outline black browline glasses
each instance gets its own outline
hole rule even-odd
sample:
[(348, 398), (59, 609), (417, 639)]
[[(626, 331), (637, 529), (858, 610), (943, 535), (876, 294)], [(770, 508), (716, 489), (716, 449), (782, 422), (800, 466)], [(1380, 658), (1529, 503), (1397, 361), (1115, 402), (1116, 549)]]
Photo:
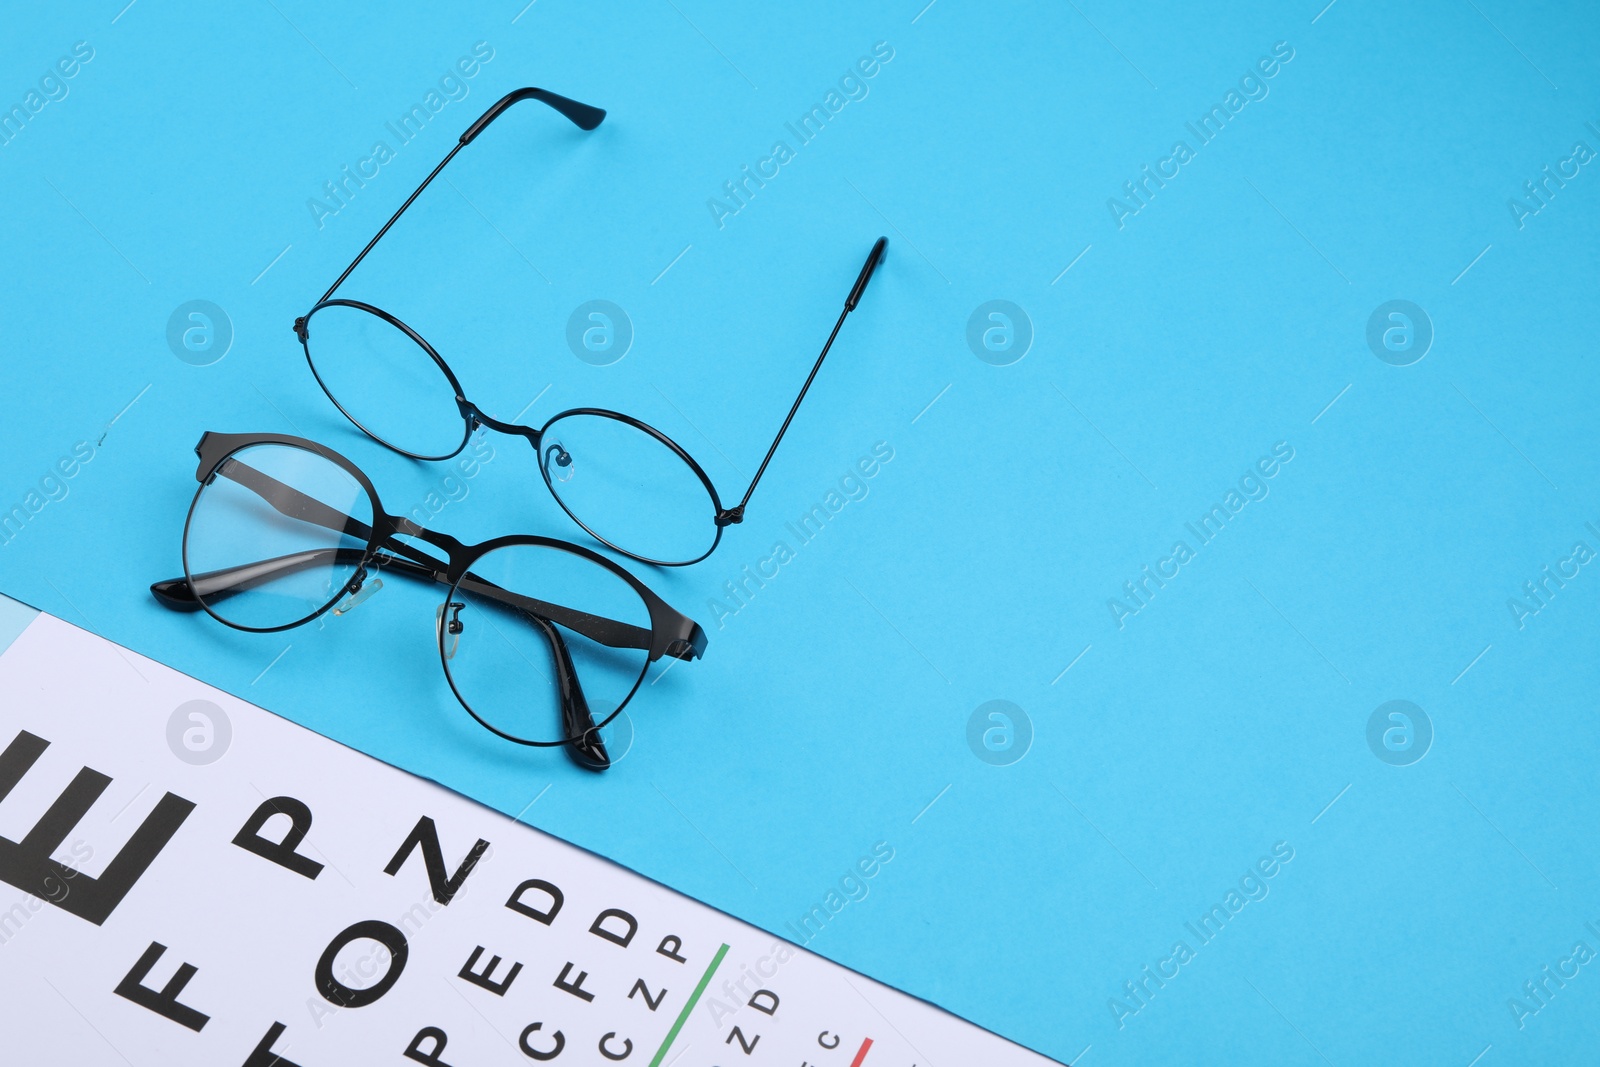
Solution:
[(314, 376), (331, 401), (358, 428), (382, 445), (416, 460), (445, 460), (459, 453), (478, 426), (526, 438), (535, 450), (545, 485), (568, 516), (602, 544), (642, 562), (669, 567), (703, 561), (718, 546), (724, 527), (741, 522), (747, 505), (849, 313), (855, 309), (887, 245), (884, 236), (875, 241), (834, 326), (757, 471), (737, 504), (727, 508), (701, 465), (667, 434), (629, 415), (597, 407), (562, 410), (538, 428), (496, 420), (467, 399), (452, 368), (422, 336), (398, 318), (373, 305), (332, 295), (452, 158), (510, 106), (523, 100), (539, 100), (585, 130), (597, 128), (607, 112), (532, 86), (516, 90), (496, 102), (462, 134), (458, 142), (376, 234), (310, 310), (293, 323)]
[(232, 628), (256, 633), (277, 632), (353, 609), (384, 586), (379, 572), (445, 587), (444, 599), (433, 614), (441, 663), (452, 692), (475, 720), (502, 738), (533, 747), (564, 747), (579, 765), (600, 771), (611, 764), (601, 732), (636, 694), (650, 664), (664, 657), (697, 660), (706, 648), (705, 632), (613, 561), (588, 548), (532, 535), (503, 536), (473, 546), (384, 511), (371, 481), (350, 460), (315, 442), (283, 435), (205, 433), (196, 447), (198, 487), (182, 535), (184, 575), (155, 583), (150, 589), (161, 604), (177, 611), (203, 611)]

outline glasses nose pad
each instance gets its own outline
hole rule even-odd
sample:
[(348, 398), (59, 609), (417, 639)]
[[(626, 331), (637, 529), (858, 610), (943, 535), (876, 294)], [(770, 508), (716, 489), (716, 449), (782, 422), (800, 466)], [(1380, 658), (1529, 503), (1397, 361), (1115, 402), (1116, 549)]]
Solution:
[[(464, 626), (459, 617), (461, 611), (466, 605), (461, 602), (449, 602), (436, 608), (436, 626), (444, 656), (447, 661), (453, 659), (459, 646), (460, 635), (464, 630)], [(446, 620), (446, 611), (450, 612), (450, 619)]]
[(352, 584), (349, 593), (333, 610), (333, 615), (340, 616), (353, 610), (381, 590), (383, 583), (382, 578), (374, 578), (369, 584), (366, 580), (366, 571), (359, 571)]
[(564, 483), (570, 480), (575, 472), (573, 460), (570, 454), (558, 441), (548, 446), (545, 450), (545, 467), (550, 476), (556, 481)]

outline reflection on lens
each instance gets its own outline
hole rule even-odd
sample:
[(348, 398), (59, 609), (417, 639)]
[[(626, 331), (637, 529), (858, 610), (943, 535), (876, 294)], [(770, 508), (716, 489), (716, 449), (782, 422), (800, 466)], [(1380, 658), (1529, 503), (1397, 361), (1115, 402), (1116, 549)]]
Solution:
[(192, 507), (184, 539), (184, 571), (203, 606), (233, 626), (258, 630), (293, 626), (317, 614), (341, 595), (361, 564), (374, 520), (374, 504), (359, 482), (341, 466), (319, 455), (294, 446), (265, 444), (247, 447), (230, 455), (200, 490)]
[(467, 433), (450, 381), (433, 356), (401, 329), (377, 315), (344, 304), (329, 304), (316, 311), (307, 322), (306, 348), (314, 373), (328, 395), (357, 426), (384, 444), (418, 458), (439, 459), (454, 455), (463, 446)]
[(621, 550), (656, 563), (683, 563), (697, 560), (708, 552), (716, 541), (715, 504), (706, 484), (681, 456), (654, 436), (617, 418), (587, 414), (561, 415), (544, 428), (540, 464), (553, 492), (572, 517), (600, 539)]
[(461, 701), (480, 723), (513, 740), (543, 744), (560, 743), (592, 726), (605, 726), (634, 693), (648, 665), (651, 625), (647, 606), (631, 585), (609, 569), (566, 549), (534, 545), (514, 545), (491, 550), (472, 564), (469, 573), (453, 588), (439, 619), (440, 647), (449, 681)]

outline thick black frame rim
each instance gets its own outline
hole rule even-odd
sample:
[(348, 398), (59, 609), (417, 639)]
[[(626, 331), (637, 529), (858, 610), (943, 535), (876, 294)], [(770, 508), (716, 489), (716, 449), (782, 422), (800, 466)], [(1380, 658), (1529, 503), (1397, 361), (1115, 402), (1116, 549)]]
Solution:
[[(566, 552), (607, 571), (624, 582), (644, 605), (649, 624), (645, 662), (631, 687), (610, 714), (590, 729), (597, 731), (611, 725), (637, 694), (651, 664), (664, 655), (697, 659), (705, 639), (698, 625), (671, 607), (645, 583), (615, 561), (583, 545), (536, 535), (506, 535), (469, 546), (442, 532), (428, 530), (386, 512), (372, 482), (352, 461), (327, 446), (304, 438), (276, 433), (238, 434), (207, 432), (195, 448), (200, 460), (195, 476), (200, 485), (186, 515), (182, 551), (185, 582), (194, 589), (188, 558), (188, 538), (196, 505), (225, 462), (249, 448), (275, 445), (308, 453), (330, 462), (348, 474), (367, 495), (373, 510), (370, 535), (355, 573), (322, 607), (294, 622), (270, 627), (250, 627), (218, 615), (198, 594), (193, 597), (200, 610), (231, 629), (251, 633), (273, 633), (295, 628), (323, 615), (350, 591), (358, 574), (371, 565), (397, 536), (417, 537), (444, 554), (443, 573), (435, 571), (434, 580), (448, 583), (445, 605), (452, 601), (473, 564), (494, 550), (516, 546), (542, 547)], [(474, 721), (502, 739), (529, 747), (556, 747), (581, 742), (590, 733), (557, 741), (533, 741), (507, 734), (482, 718), (459, 691), (444, 654), (444, 627), (436, 626), (436, 638), (445, 677), (453, 695)]]
[(452, 451), (441, 455), (427, 455), (410, 451), (390, 442), (367, 427), (342, 404), (323, 379), (309, 350), (310, 328), (316, 312), (328, 307), (343, 306), (373, 315), (399, 330), (427, 354), (442, 373), (453, 392), (453, 397), (459, 411), (464, 401), (461, 385), (448, 364), (426, 339), (402, 320), (381, 308), (356, 300), (341, 297), (319, 301), (304, 318), (305, 335), (300, 338), (309, 369), (324, 394), (342, 415), (365, 435), (381, 445), (408, 458), (431, 462), (451, 459), (460, 454), (470, 439), (473, 420), (462, 414), (463, 429), (462, 440)]
[[(630, 574), (606, 558), (577, 546), (529, 535), (511, 535), (478, 544), (460, 563), (460, 574), (454, 574), (444, 602), (447, 608), (456, 598), (460, 583), (478, 560), (502, 548), (525, 547), (547, 548), (571, 553), (591, 563), (596, 563), (625, 581), (639, 599), (651, 621), (651, 644), (640, 672), (628, 692), (608, 716), (595, 724), (594, 730), (602, 730), (615, 720), (637, 693), (650, 666), (657, 658), (658, 635), (648, 589)], [(436, 637), (441, 665), (448, 684), (457, 701), (478, 724), (503, 739), (529, 747), (561, 747), (582, 739), (570, 737), (557, 741), (534, 741), (507, 733), (484, 719), (461, 692), (451, 671), (445, 648), (446, 626), (436, 625)], [(452, 560), (452, 573), (457, 568)]]
[[(690, 566), (708, 558), (719, 546), (723, 528), (714, 521), (723, 508), (715, 487), (697, 461), (680, 445), (660, 430), (634, 417), (607, 409), (585, 407), (565, 410), (551, 417), (536, 432), (536, 461), (547, 489), (566, 515), (592, 537), (609, 548), (630, 558), (649, 565), (668, 567)], [(595, 531), (572, 511), (551, 482), (543, 448), (543, 438), (550, 427), (563, 418), (583, 415), (608, 418), (621, 422), (645, 433), (671, 450), (696, 476), (706, 490), (712, 505), (712, 522), (715, 532), (711, 545), (700, 555), (689, 560), (673, 561), (655, 559), (622, 547)]]
[(251, 448), (271, 446), (296, 449), (330, 461), (353, 476), (371, 501), (374, 513), (370, 525), (374, 533), (363, 551), (362, 561), (336, 594), (317, 610), (293, 622), (271, 627), (251, 627), (230, 620), (215, 611), (207, 601), (196, 593), (195, 600), (206, 614), (231, 629), (251, 633), (275, 633), (297, 628), (323, 615), (349, 593), (352, 584), (371, 562), (383, 540), (393, 533), (387, 529), (386, 515), (371, 483), (361, 471), (338, 454), (320, 447), (308, 447), (279, 439), (248, 440), (224, 453), (209, 467), (197, 490), (186, 515), (181, 550), (184, 575), (193, 591), (193, 578), (189, 562), (189, 534), (196, 508), (221, 466), (237, 454)]

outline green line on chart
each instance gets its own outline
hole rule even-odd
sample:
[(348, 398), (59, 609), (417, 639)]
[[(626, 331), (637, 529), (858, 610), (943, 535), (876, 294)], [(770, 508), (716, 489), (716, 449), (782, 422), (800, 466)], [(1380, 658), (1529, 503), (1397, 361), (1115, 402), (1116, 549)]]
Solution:
[(688, 1018), (691, 1012), (704, 992), (720, 964), (729, 950), (729, 945), (723, 944), (717, 952), (650, 1063), (648, 1067), (659, 1067)]

